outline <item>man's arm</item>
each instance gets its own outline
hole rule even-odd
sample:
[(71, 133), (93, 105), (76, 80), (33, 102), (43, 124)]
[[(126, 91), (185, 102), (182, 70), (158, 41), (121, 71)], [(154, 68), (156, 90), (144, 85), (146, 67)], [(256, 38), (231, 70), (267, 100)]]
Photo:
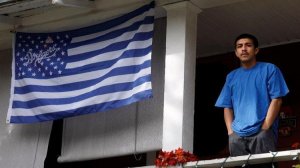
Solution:
[(233, 120), (233, 110), (229, 108), (224, 108), (224, 118), (228, 133), (228, 135), (232, 134), (233, 132), (232, 128), (231, 127)]
[(274, 121), (278, 115), (282, 103), (282, 99), (280, 98), (275, 98), (277, 99), (272, 99), (272, 100), (268, 109), (267, 115), (262, 125), (261, 129), (265, 130), (269, 129), (272, 125)]

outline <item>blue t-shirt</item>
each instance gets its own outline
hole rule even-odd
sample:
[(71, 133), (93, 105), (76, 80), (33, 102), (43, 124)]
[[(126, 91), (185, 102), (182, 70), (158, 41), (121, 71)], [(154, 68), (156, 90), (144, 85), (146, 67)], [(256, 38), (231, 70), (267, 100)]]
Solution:
[[(287, 87), (286, 83), (281, 72), (278, 67), (270, 63), (258, 62), (252, 68), (246, 69), (242, 67), (234, 70), (227, 75), (226, 81), (220, 94), (215, 105), (217, 107), (229, 108), (233, 109), (234, 113), (234, 117), (232, 125), (232, 128), (234, 132), (243, 137), (252, 135), (260, 131), (263, 122), (266, 116), (271, 100), (277, 98), (285, 96), (289, 91)], [(276, 131), (278, 127), (278, 122), (275, 121), (272, 128)]]

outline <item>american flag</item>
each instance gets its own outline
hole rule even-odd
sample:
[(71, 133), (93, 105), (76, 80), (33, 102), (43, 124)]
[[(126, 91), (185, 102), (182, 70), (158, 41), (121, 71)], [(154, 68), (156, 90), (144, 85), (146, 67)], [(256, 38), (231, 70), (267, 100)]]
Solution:
[(151, 74), (151, 59), (154, 13), (154, 2), (150, 3), (131, 12), (121, 16), (96, 25), (69, 31), (50, 33), (29, 33), (17, 32), (15, 36), (13, 64), (12, 66), (13, 74), (11, 97), (7, 118), (7, 123), (29, 123), (60, 119), (62, 118), (103, 111), (119, 107), (152, 97)]

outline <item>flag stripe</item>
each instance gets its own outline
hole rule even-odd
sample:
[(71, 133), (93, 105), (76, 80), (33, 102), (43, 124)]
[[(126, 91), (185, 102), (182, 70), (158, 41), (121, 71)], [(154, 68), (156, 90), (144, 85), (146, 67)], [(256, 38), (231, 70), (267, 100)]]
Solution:
[(87, 45), (99, 42), (104, 42), (108, 43), (110, 41), (116, 40), (129, 38), (131, 34), (132, 34), (135, 32), (146, 32), (147, 30), (150, 31), (154, 28), (151, 26), (153, 22), (153, 17), (148, 16), (150, 17), (145, 18), (145, 20), (137, 22), (128, 27), (118, 30), (117, 30), (101, 36), (97, 36), (93, 38), (87, 40), (74, 43), (72, 40), (71, 43), (69, 46), (69, 48), (74, 49)]
[[(91, 44), (87, 46), (85, 46), (79, 47), (73, 50), (68, 50), (68, 54), (71, 56), (75, 55), (79, 59), (82, 54), (86, 55), (87, 58), (104, 53), (110, 51), (114, 51), (123, 49), (127, 47), (130, 42), (137, 41), (142, 41), (147, 40), (151, 38), (153, 33), (152, 31), (148, 31), (146, 32), (139, 32), (134, 34), (133, 37), (131, 37), (128, 39), (120, 41), (121, 40), (117, 40), (111, 41), (115, 43), (113, 43), (106, 46), (106, 44), (98, 43)], [(85, 53), (81, 53), (84, 51), (86, 51)]]
[(139, 23), (145, 19), (146, 16), (148, 20), (150, 18), (152, 17), (147, 17), (148, 16), (152, 16), (154, 12), (154, 9), (152, 9), (148, 12), (146, 11), (142, 14), (134, 17), (126, 22), (123, 23), (117, 26), (113, 27), (110, 29), (99, 32), (93, 33), (90, 34), (77, 37), (74, 37), (71, 42), (72, 43), (77, 43), (79, 42), (88, 40), (93, 39), (96, 37), (99, 37), (112, 32), (117, 32), (115, 31), (123, 29), (128, 28), (133, 25)]
[(118, 100), (126, 99), (130, 97), (135, 94), (136, 94), (145, 90), (150, 90), (151, 88), (151, 84), (150, 82), (146, 82), (132, 89), (127, 91), (123, 91), (112, 93), (111, 93), (100, 95), (95, 96), (87, 99), (72, 103), (59, 105), (49, 105), (41, 106), (29, 109), (21, 108), (14, 108), (16, 116), (17, 115), (22, 116), (33, 115), (30, 113), (34, 113), (36, 115), (42, 114), (45, 112), (53, 113), (59, 111), (66, 111), (70, 109), (76, 109), (84, 106), (88, 106), (90, 105)]
[(131, 90), (135, 87), (151, 80), (150, 75), (148, 75), (139, 78), (131, 82), (120, 83), (107, 85), (107, 86), (100, 87), (89, 92), (85, 92), (85, 93), (74, 97), (62, 98), (58, 97), (45, 99), (41, 98), (33, 100), (23, 102), (19, 101), (14, 101), (13, 104), (13, 108), (18, 108), (29, 109), (34, 108), (40, 106), (52, 105), (56, 105), (67, 104), (75, 102), (79, 102), (86, 99), (93, 97), (96, 95), (101, 94), (106, 94), (118, 92)]
[[(24, 102), (33, 100), (38, 99), (43, 99), (50, 98), (52, 99), (57, 98), (57, 99), (61, 98), (74, 97), (88, 92), (91, 90), (88, 86), (83, 87), (79, 84), (80, 89), (74, 91), (74, 89), (62, 90), (56, 92), (52, 91), (51, 93), (51, 89), (56, 89), (56, 87), (49, 88), (45, 87), (35, 86), (27, 86), (31, 88), (27, 88), (34, 90), (25, 94), (15, 94), (14, 102), (15, 101), (19, 101)], [(114, 84), (124, 83), (129, 82), (136, 81), (139, 76), (143, 77), (151, 74), (150, 64), (148, 62), (147, 66), (149, 67), (141, 70), (137, 68), (138, 73), (134, 72), (131, 73), (136, 73), (136, 76), (133, 77), (132, 74), (128, 74), (116, 76), (108, 77), (109, 78), (102, 77), (89, 83), (86, 84), (91, 85), (90, 83), (96, 83), (93, 87), (93, 89), (97, 89), (101, 87), (108, 86)], [(123, 70), (127, 73), (127, 71), (132, 71), (132, 67), (128, 68)], [(48, 91), (45, 94), (45, 90), (50, 90)], [(35, 88), (39, 87), (39, 89)], [(100, 80), (100, 82), (97, 81)]]
[[(95, 85), (100, 82), (103, 82), (104, 79), (112, 77), (117, 77), (125, 74), (133, 76), (133, 74), (135, 75), (139, 75), (139, 73), (138, 73), (141, 69), (150, 67), (151, 65), (150, 61), (145, 61), (145, 62), (139, 65), (135, 66), (129, 66), (117, 68), (104, 75), (94, 79), (71, 83), (66, 84), (62, 84), (55, 86), (49, 86), (29, 85), (25, 86), (21, 88), (17, 88), (15, 89), (16, 99), (18, 94), (21, 96), (28, 96), (28, 93), (32, 92), (32, 94), (35, 94), (39, 92), (43, 92), (43, 94), (48, 93), (57, 93), (61, 92), (74, 91), (82, 89), (89, 87), (91, 87), (95, 88)], [(37, 97), (39, 96), (34, 96)]]
[(53, 113), (49, 113), (41, 114), (33, 116), (12, 116), (10, 120), (11, 123), (32, 123), (36, 122), (54, 120), (60, 118), (70, 117), (80, 115), (92, 113), (105, 111), (116, 108), (120, 107), (139, 101), (146, 99), (151, 98), (152, 92), (151, 90), (145, 90), (147, 91), (140, 92), (136, 94), (133, 94), (130, 98), (119, 100), (102, 103), (95, 105), (87, 106), (76, 109), (61, 111), (60, 111)]
[(147, 39), (149, 40), (141, 41), (134, 41), (129, 43), (127, 47), (121, 50), (114, 51), (105, 53), (102, 53), (93, 57), (78, 61), (68, 63), (66, 66), (66, 69), (70, 69), (84, 66), (90, 64), (90, 62), (96, 63), (98, 62), (102, 62), (116, 59), (123, 56), (125, 54), (123, 53), (129, 52), (126, 50), (132, 50), (134, 53), (135, 51), (133, 50), (141, 49), (146, 49), (147, 47), (151, 47), (152, 41), (152, 39)]
[[(122, 65), (124, 61), (126, 61), (131, 64), (135, 63), (133, 62), (138, 62), (143, 59), (145, 59), (147, 58), (143, 56), (151, 52), (152, 48), (152, 46), (149, 46), (149, 47), (141, 49), (128, 50), (123, 53), (122, 55), (115, 59), (101, 62), (96, 62), (86, 63), (88, 64), (80, 67), (75, 67), (71, 69), (66, 69), (66, 75), (68, 75), (68, 73), (74, 73), (80, 71), (83, 73), (97, 70), (106, 69), (110, 67), (114, 67), (114, 65)], [(130, 61), (132, 62), (134, 63), (130, 63)]]
[[(21, 80), (16, 80), (15, 87), (16, 88), (33, 85), (46, 86), (61, 86), (65, 87), (65, 84), (73, 84), (77, 82), (86, 81), (99, 78), (99, 77), (103, 76), (108, 73), (114, 69), (122, 67), (124, 67), (124, 65), (130, 66), (135, 65), (140, 65), (144, 63), (145, 62), (150, 60), (151, 52), (147, 55), (142, 57), (132, 58), (128, 58), (120, 60), (119, 60), (112, 66), (106, 69), (101, 69), (96, 71), (78, 74), (75, 74), (71, 76), (67, 76), (54, 78), (50, 80), (45, 80), (44, 79), (42, 83), (39, 83), (41, 79), (34, 79), (28, 78)], [(18, 92), (23, 93), (27, 93), (24, 91), (16, 91), (18, 94)]]

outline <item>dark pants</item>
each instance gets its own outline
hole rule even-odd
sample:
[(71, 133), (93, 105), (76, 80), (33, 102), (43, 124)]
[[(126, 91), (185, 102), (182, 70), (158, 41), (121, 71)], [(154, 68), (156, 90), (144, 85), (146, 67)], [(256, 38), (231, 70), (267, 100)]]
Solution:
[[(249, 155), (250, 154), (269, 153), (270, 151), (275, 152), (276, 150), (276, 139), (272, 130), (263, 130), (258, 133), (254, 135), (246, 137), (241, 137), (234, 133), (230, 135), (229, 136), (229, 147), (230, 155), (233, 156)], [(265, 164), (254, 165), (251, 167), (260, 168), (272, 168), (272, 163), (269, 163)], [(250, 165), (246, 166), (250, 168)]]

